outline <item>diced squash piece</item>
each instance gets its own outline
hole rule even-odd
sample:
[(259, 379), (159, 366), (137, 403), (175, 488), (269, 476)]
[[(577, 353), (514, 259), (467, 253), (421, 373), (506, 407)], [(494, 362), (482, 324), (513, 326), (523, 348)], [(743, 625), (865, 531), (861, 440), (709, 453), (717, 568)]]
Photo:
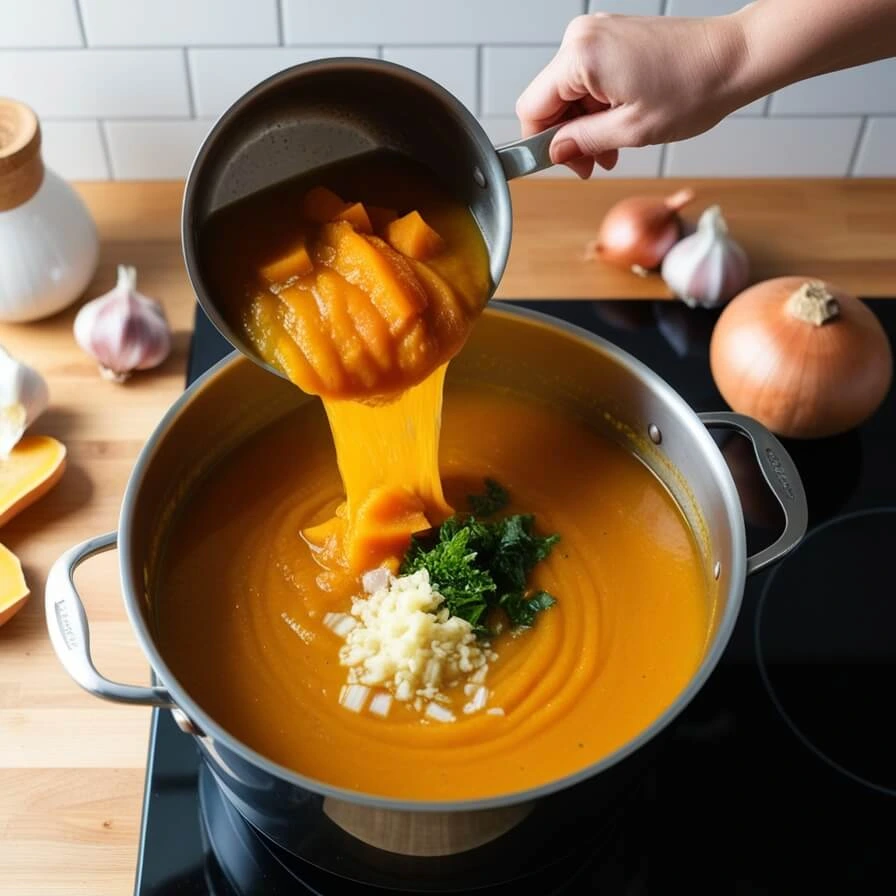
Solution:
[(369, 355), (364, 341), (358, 331), (356, 322), (348, 310), (347, 296), (349, 292), (358, 292), (357, 288), (347, 283), (333, 271), (325, 269), (320, 271), (315, 279), (314, 292), (320, 314), (328, 325), (330, 337), (340, 357), (342, 365), (346, 372), (356, 383), (367, 389), (374, 387), (379, 375), (376, 364)]
[(333, 220), (347, 205), (337, 194), (325, 187), (317, 186), (308, 191), (303, 198), (301, 210), (303, 217), (316, 223), (323, 224)]
[(371, 234), (373, 230), (370, 219), (364, 205), (360, 201), (346, 206), (332, 219), (335, 221), (346, 221), (351, 224), (355, 231), (360, 233)]
[(20, 562), (16, 556), (0, 543), (0, 627), (8, 621), (23, 607), (30, 593), (29, 589), (25, 581)]
[(445, 245), (442, 237), (425, 222), (419, 212), (415, 210), (387, 225), (385, 229), (385, 237), (388, 243), (396, 250), (414, 259), (421, 260), (429, 259), (443, 250)]
[(381, 235), (387, 225), (398, 218), (398, 214), (396, 210), (384, 207), (368, 205), (366, 208), (367, 213), (375, 232)]
[(285, 256), (261, 267), (260, 272), (262, 276), (269, 285), (273, 286), (286, 283), (292, 278), (306, 275), (313, 270), (313, 263), (303, 240)]
[(424, 263), (413, 259), (408, 259), (414, 272), (429, 294), (430, 299), (427, 311), (427, 319), (430, 325), (438, 335), (440, 343), (453, 342), (455, 337), (465, 332), (466, 315), (459, 297), (453, 286), (439, 274)]
[[(345, 373), (340, 358), (325, 322), (321, 317), (313, 295), (310, 291), (293, 286), (283, 289), (279, 294), (278, 318), (292, 341), (299, 347), (307, 363), (323, 384), (323, 391), (337, 393), (345, 388)], [(301, 388), (302, 382), (300, 378), (297, 383)]]
[(349, 553), (347, 557), (349, 568), (353, 571), (364, 571), (379, 567), (387, 558), (402, 557), (408, 551), (412, 534), (431, 528), (425, 513), (422, 500), (407, 489), (390, 487), (381, 487), (373, 490), (358, 509), (353, 521), (347, 545)]
[(394, 343), (386, 322), (373, 305), (369, 296), (362, 289), (346, 283), (346, 296), (348, 312), (351, 316), (360, 336), (374, 360), (383, 371), (390, 371), (393, 365), (394, 351)]
[(406, 259), (377, 237), (358, 234), (346, 221), (325, 225), (322, 233), (324, 242), (332, 248), (332, 253), (322, 253), (321, 260), (350, 283), (360, 288), (369, 295), (373, 304), (387, 323), (392, 334), (400, 333), (414, 320), (427, 305), (428, 298)]
[(6, 459), (0, 459), (0, 527), (6, 523), (52, 488), (59, 480), (64, 472), (66, 460), (66, 448), (62, 443), (51, 437), (42, 435), (26, 435), (16, 445)]

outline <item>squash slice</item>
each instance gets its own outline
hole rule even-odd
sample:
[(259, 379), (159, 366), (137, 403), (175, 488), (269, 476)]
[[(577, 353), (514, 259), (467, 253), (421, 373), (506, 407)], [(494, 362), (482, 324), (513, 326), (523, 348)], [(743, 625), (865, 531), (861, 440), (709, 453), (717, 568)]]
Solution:
[(6, 459), (0, 459), (0, 527), (43, 495), (58, 482), (64, 472), (66, 461), (66, 448), (62, 443), (51, 437), (43, 435), (26, 435), (17, 444)]
[(23, 574), (20, 562), (16, 556), (0, 543), (0, 626), (10, 620), (23, 606), (30, 593)]

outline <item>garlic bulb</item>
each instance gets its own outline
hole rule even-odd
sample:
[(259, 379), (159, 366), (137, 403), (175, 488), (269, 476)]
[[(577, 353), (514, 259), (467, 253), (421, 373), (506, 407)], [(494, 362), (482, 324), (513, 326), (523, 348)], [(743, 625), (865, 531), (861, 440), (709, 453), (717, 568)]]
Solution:
[(39, 372), (14, 358), (0, 346), (0, 459), (6, 459), (19, 441), (27, 428), (47, 408), (49, 396), (46, 382)]
[(162, 306), (154, 300), (142, 295), (136, 291), (136, 268), (119, 264), (117, 285), (112, 291), (87, 303), (79, 310), (74, 323), (74, 335), (78, 344), (98, 361), (101, 375), (116, 382), (124, 382), (133, 371), (152, 368), (162, 363), (167, 357), (171, 348), (170, 329)]
[(749, 265), (745, 251), (728, 236), (728, 230), (719, 206), (715, 205), (702, 212), (696, 232), (680, 240), (665, 256), (661, 269), (661, 276), (673, 293), (691, 307), (700, 306), (711, 308), (725, 303), (741, 291), (747, 284), (749, 276)]

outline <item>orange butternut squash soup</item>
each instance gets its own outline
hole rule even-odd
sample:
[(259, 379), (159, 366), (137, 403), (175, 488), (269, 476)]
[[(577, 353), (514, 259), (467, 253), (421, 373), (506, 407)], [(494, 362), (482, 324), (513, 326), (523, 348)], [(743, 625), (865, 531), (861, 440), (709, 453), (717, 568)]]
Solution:
[(388, 158), (334, 170), (325, 185), (296, 185), (242, 201), (211, 222), (204, 243), (218, 287), (253, 346), (304, 390), (321, 396), (249, 438), (220, 461), (190, 495), (171, 528), (158, 584), (157, 621), (159, 645), (173, 672), (205, 710), (237, 738), (277, 763), (335, 786), (394, 798), (449, 800), (494, 796), (537, 786), (592, 764), (642, 731), (674, 701), (702, 659), (713, 609), (697, 543), (679, 506), (657, 477), (630, 451), (564, 410), (498, 387), (453, 381), (443, 393), (446, 364), (461, 346), (490, 292), (487, 256), (474, 219), (424, 175)]

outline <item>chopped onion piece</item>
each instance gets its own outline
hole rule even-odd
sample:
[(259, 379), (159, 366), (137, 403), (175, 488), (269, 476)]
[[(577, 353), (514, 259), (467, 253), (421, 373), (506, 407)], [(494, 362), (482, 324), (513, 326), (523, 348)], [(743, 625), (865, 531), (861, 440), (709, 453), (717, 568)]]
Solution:
[(377, 692), (372, 698), (368, 708), (370, 712), (385, 718), (389, 714), (392, 698), (390, 694), (385, 692)]
[(342, 687), (339, 703), (353, 712), (360, 713), (363, 709), (371, 688), (362, 685), (350, 684)]
[(369, 594), (373, 594), (389, 585), (390, 571), (384, 567), (368, 571), (361, 576), (361, 583), (364, 591)]
[(443, 706), (435, 702), (430, 702), (427, 706), (425, 715), (437, 721), (444, 722), (453, 722), (456, 720), (454, 714)]
[(323, 623), (338, 636), (344, 638), (358, 625), (357, 621), (347, 614), (339, 612), (329, 612), (324, 615)]
[(466, 704), (463, 709), (465, 714), (471, 714), (477, 712), (485, 707), (488, 697), (488, 690), (483, 686), (479, 686), (476, 690), (472, 700)]
[(503, 708), (497, 707), (493, 707), (486, 710), (486, 715), (499, 716), (504, 716), (505, 714)]

